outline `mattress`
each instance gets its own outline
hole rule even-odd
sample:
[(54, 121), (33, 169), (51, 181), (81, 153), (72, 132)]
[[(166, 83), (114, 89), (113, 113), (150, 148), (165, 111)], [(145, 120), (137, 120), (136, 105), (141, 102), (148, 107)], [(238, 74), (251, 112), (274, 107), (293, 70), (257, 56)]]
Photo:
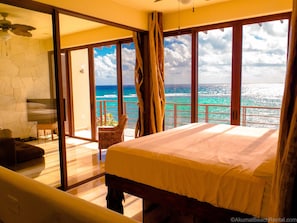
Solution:
[(121, 177), (168, 191), (196, 199), (203, 202), (207, 202), (215, 206), (241, 212), (263, 218), (268, 217), (270, 191), (275, 159), (279, 131), (265, 128), (257, 128), (220, 124), (194, 123), (169, 130), (113, 145), (107, 151), (105, 166), (106, 173)]

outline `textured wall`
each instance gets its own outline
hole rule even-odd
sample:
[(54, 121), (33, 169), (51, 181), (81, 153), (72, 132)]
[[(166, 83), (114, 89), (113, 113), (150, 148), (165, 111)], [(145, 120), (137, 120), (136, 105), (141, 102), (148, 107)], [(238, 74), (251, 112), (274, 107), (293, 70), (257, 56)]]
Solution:
[(46, 50), (46, 43), (42, 40), (35, 40), (30, 38), (14, 36), (6, 43), (0, 40), (0, 128), (8, 128), (12, 130), (12, 137), (21, 137), (36, 136), (36, 123), (32, 122), (27, 122), (26, 99), (29, 98), (49, 98), (50, 92), (49, 66), (48, 63), (48, 53)]

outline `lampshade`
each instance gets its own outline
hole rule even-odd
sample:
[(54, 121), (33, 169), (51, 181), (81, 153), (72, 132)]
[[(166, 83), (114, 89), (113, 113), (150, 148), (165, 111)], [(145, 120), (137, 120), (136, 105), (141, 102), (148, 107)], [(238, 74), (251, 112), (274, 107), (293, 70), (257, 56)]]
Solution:
[(1, 30), (0, 33), (0, 38), (2, 41), (6, 41), (10, 39), (11, 37), (11, 36), (7, 31)]

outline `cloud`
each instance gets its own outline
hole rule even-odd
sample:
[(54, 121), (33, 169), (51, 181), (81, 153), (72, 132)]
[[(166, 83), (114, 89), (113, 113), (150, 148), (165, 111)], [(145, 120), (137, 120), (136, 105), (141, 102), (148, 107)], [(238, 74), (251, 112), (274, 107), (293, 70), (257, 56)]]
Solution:
[[(95, 76), (96, 81), (96, 85), (117, 85), (117, 75), (116, 54), (116, 50), (115, 45), (109, 46), (111, 47), (106, 47), (96, 48), (94, 51)], [(122, 51), (122, 65), (123, 83), (127, 85), (134, 84), (134, 74), (135, 60), (135, 56), (134, 43), (130, 44), (123, 44)]]
[(244, 26), (243, 31), (243, 42), (242, 77), (242, 83), (283, 83), (286, 70), (287, 41), (288, 35), (288, 21), (286, 20), (284, 21), (275, 21), (267, 22), (259, 24), (253, 24)]
[(164, 43), (164, 60), (165, 84), (187, 84), (191, 82), (191, 35), (181, 35), (177, 37), (166, 37)]
[(126, 85), (134, 85), (134, 78), (135, 60), (135, 53), (134, 44), (129, 44), (128, 47), (125, 43), (122, 48), (122, 68), (123, 84)]
[[(283, 83), (286, 67), (288, 20), (278, 21), (280, 20), (255, 24), (245, 25), (243, 29), (243, 47), (242, 70), (244, 83), (269, 83), (273, 82), (278, 83)], [(199, 32), (198, 60), (198, 67), (199, 83), (226, 83), (231, 84), (232, 50), (232, 28), (225, 28), (223, 29), (208, 30), (207, 32)], [(190, 76), (191, 72), (191, 40), (190, 35), (184, 35), (177, 37), (165, 37), (165, 83), (185, 83), (190, 84), (191, 80)]]
[(199, 42), (198, 51), (198, 80), (199, 84), (212, 83), (224, 83), (231, 84), (231, 75), (232, 53), (232, 28), (221, 29), (209, 30), (205, 33), (201, 31), (198, 36), (198, 44)]
[[(270, 82), (283, 83), (286, 66), (288, 20), (278, 21), (280, 20), (255, 24), (245, 25), (243, 28), (243, 52), (242, 65), (243, 83), (249, 83)], [(199, 83), (226, 83), (231, 84), (232, 50), (232, 27), (222, 29), (210, 30), (206, 32), (199, 32), (198, 61)], [(191, 84), (191, 50), (192, 46), (191, 41), (191, 34), (177, 36), (165, 37), (164, 42), (165, 47), (164, 52), (165, 84)], [(95, 63), (96, 85), (116, 85), (116, 55), (115, 44), (111, 47), (104, 47), (95, 49)], [(134, 84), (134, 78), (135, 56), (134, 43), (124, 44), (122, 48), (122, 59), (123, 83), (127, 85)]]
[(95, 55), (94, 61), (95, 69), (95, 77), (96, 85), (116, 85), (117, 83), (116, 62), (116, 53), (115, 48), (107, 51), (105, 47), (101, 47), (103, 48), (96, 48), (94, 55)]

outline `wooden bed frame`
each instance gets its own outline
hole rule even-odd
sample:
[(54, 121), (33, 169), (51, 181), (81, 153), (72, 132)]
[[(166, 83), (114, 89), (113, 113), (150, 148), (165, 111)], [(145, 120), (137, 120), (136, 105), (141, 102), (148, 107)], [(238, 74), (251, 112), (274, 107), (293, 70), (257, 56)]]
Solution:
[[(150, 186), (113, 175), (107, 174), (105, 176), (105, 181), (108, 188), (107, 201), (107, 207), (122, 214), (123, 210), (122, 202), (124, 198), (123, 192), (125, 192), (143, 199), (143, 223), (181, 222), (186, 223), (190, 222), (193, 223), (209, 222), (214, 223), (240, 222), (246, 218), (253, 218), (252, 216), (239, 212), (216, 207), (210, 204), (203, 202), (201, 202), (195, 199), (158, 189)], [(265, 222), (263, 218), (260, 222)]]

